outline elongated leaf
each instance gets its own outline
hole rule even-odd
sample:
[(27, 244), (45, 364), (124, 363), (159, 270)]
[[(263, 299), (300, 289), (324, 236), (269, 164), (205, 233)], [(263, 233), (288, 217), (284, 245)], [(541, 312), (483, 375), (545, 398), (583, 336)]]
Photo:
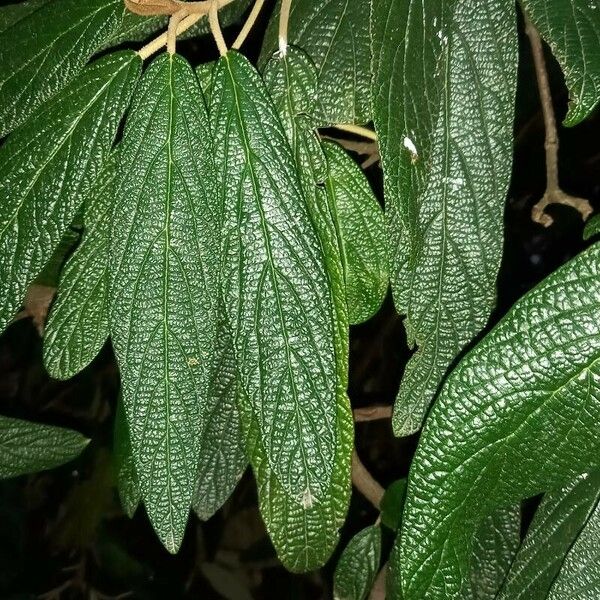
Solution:
[(600, 232), (600, 215), (596, 215), (591, 218), (584, 228), (584, 232), (583, 237), (587, 240), (599, 234)]
[(362, 170), (346, 152), (335, 143), (327, 142), (324, 147), (328, 165), (327, 191), (336, 210), (336, 219), (339, 224), (349, 319), (351, 324), (357, 324), (367, 320), (378, 311), (386, 295), (388, 284), (384, 214)]
[[(320, 101), (312, 114), (317, 120), (319, 126), (336, 123), (366, 123), (371, 119), (370, 100), (370, 83), (369, 1), (363, 0), (325, 0), (317, 3), (312, 0), (294, 0), (291, 5), (288, 32), (288, 42), (299, 47), (309, 55), (316, 65)], [(261, 69), (278, 49), (278, 34), (280, 1), (277, 3), (266, 32), (259, 62)]]
[(403, 591), (407, 597), (450, 600), (459, 597), (467, 576), (472, 537), (482, 520), (500, 506), (512, 505), (524, 498), (555, 487), (582, 472), (600, 466), (600, 438), (597, 431), (600, 414), (600, 245), (596, 244), (556, 272), (518, 302), (507, 315), (461, 362), (448, 379), (431, 411), (412, 465), (399, 549), (395, 551), (393, 562), (396, 572), (402, 567)]
[(546, 493), (531, 523), (525, 539), (518, 552), (499, 597), (500, 600), (543, 600), (547, 598), (549, 590), (564, 560), (565, 556), (590, 515), (600, 496), (600, 472), (593, 472), (579, 475), (560, 488)]
[(108, 338), (108, 311), (107, 307), (109, 235), (112, 223), (111, 216), (117, 160), (115, 152), (106, 163), (86, 201), (84, 209), (84, 232), (80, 243), (66, 264), (60, 280), (57, 297), (51, 309), (45, 331), (44, 344), (44, 365), (52, 377), (59, 379), (68, 379), (84, 369), (96, 356)]
[(117, 475), (117, 485), (119, 496), (124, 512), (131, 518), (132, 518), (141, 500), (141, 495), (138, 476), (137, 476), (125, 411), (123, 404), (122, 397), (119, 397), (115, 419), (114, 432), (114, 447), (115, 463)]
[(0, 7), (0, 33), (2, 33), (17, 23), (31, 14), (50, 1), (51, 0), (27, 0), (24, 2), (20, 2)]
[(14, 477), (19, 475), (53, 468), (74, 459), (85, 447), (90, 441), (77, 432), (67, 429), (0, 416), (0, 478)]
[(371, 526), (362, 530), (351, 539), (341, 556), (336, 567), (334, 578), (334, 600), (365, 600), (368, 596), (378, 571), (381, 555), (381, 530), (379, 526)]
[(564, 563), (551, 589), (548, 600), (596, 600), (600, 594), (600, 503), (597, 501), (589, 517), (567, 555)]
[(89, 192), (108, 154), (124, 111), (127, 107), (141, 68), (141, 60), (132, 52), (121, 52), (106, 57), (92, 64), (31, 121), (8, 139), (0, 149), (0, 196), (3, 200), (0, 212), (0, 252), (3, 258), (0, 268), (0, 331), (5, 328), (19, 308), (28, 286), (47, 263)]
[[(80, 241), (81, 231), (72, 224), (64, 233), (57, 247), (54, 251), (51, 258), (34, 280), (33, 285), (41, 285), (57, 289), (61, 273), (69, 256)], [(76, 216), (75, 221), (78, 221)]]
[(484, 519), (474, 539), (471, 562), (470, 583), (464, 596), (466, 600), (495, 600), (509, 570), (520, 543), (520, 530), (521, 522), (519, 506), (500, 508)]
[(215, 192), (213, 155), (207, 113), (196, 76), (184, 58), (164, 54), (151, 64), (136, 91), (121, 146), (121, 158), (117, 178), (110, 255), (110, 331), (121, 373), (123, 397), (140, 486), (148, 514), (161, 540), (169, 551), (175, 552), (181, 543), (193, 495), (200, 452), (200, 434), (204, 425), (209, 367), (215, 341), (219, 256), (218, 244), (222, 211)]
[[(233, 491), (248, 465), (241, 423), (237, 403), (238, 386), (237, 379), (237, 367), (235, 359), (232, 338), (223, 317), (217, 327), (216, 345), (211, 359), (212, 363), (211, 372), (208, 388), (208, 402), (205, 411), (206, 426), (201, 435), (201, 444), (197, 482), (192, 503), (193, 509), (200, 519), (207, 520), (223, 505)], [(224, 316), (224, 309), (219, 312)]]
[(525, 11), (543, 38), (550, 46), (554, 55), (562, 67), (570, 94), (569, 111), (563, 123), (567, 126), (576, 125), (588, 116), (600, 101), (600, 6), (594, 0), (521, 0)]
[(281, 559), (292, 570), (314, 569), (325, 561), (334, 546), (349, 494), (349, 470), (348, 421), (351, 417), (347, 401), (341, 402), (334, 339), (334, 309), (326, 275), (322, 248), (307, 210), (293, 156), (275, 109), (256, 70), (240, 55), (233, 51), (219, 61), (214, 72), (211, 115), (221, 179), (220, 188), (226, 199), (224, 295), (228, 320), (232, 328), (241, 384), (240, 405), (251, 460), (258, 483), (261, 511)]
[[(409, 343), (419, 348), (405, 369), (394, 412), (393, 423), (396, 435), (410, 434), (419, 428), (426, 411), (452, 361), (485, 325), (495, 302), (497, 274), (501, 258), (504, 203), (511, 174), (514, 99), (516, 89), (517, 39), (514, 5), (498, 0), (486, 0), (485, 9), (476, 3), (460, 0), (455, 3), (451, 25), (436, 32), (426, 31), (427, 36), (442, 37), (445, 50), (441, 109), (429, 151), (421, 157), (421, 144), (429, 132), (417, 128), (418, 116), (413, 114), (388, 128), (387, 121), (377, 120), (388, 145), (381, 146), (389, 189), (386, 201), (391, 207), (390, 222), (392, 251), (400, 253), (392, 257), (392, 280), (397, 309), (406, 315), (405, 322)], [(426, 187), (407, 186), (403, 179), (425, 177), (424, 168), (416, 165), (425, 160), (431, 165)], [(386, 155), (393, 162), (401, 145), (405, 154), (401, 158), (405, 170), (397, 174), (386, 168)], [(377, 104), (391, 102), (379, 93)], [(420, 158), (409, 158), (414, 145)], [(406, 68), (414, 70), (414, 56)], [(393, 105), (384, 108), (384, 112), (394, 110)], [(405, 106), (412, 99), (404, 97)]]
[(60, 0), (46, 3), (0, 35), (0, 138), (29, 118), (34, 110), (74, 79), (95, 52), (118, 29), (124, 8), (121, 0)]

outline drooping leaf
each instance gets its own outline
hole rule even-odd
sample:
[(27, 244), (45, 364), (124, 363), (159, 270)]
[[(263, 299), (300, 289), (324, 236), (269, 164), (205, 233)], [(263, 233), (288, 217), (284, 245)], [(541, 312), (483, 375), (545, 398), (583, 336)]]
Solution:
[(570, 96), (569, 111), (563, 123), (567, 127), (578, 124), (592, 112), (600, 100), (600, 5), (593, 0), (521, 0), (524, 10), (544, 39), (550, 46), (564, 73)]
[(404, 594), (411, 599), (450, 600), (458, 597), (466, 582), (473, 534), (484, 518), (498, 507), (513, 505), (522, 499), (555, 487), (584, 471), (600, 466), (600, 438), (597, 431), (600, 414), (600, 245), (596, 244), (557, 271), (515, 304), (509, 313), (459, 364), (447, 380), (429, 416), (412, 464), (399, 548), (397, 543), (393, 561), (397, 577), (400, 567)]
[(50, 469), (63, 464), (73, 459), (81, 453), (89, 441), (78, 432), (67, 429), (0, 416), (0, 478), (6, 478), (43, 470)]
[[(222, 317), (217, 327), (216, 343), (211, 361), (212, 365), (208, 388), (208, 400), (205, 412), (206, 425), (200, 436), (200, 454), (196, 488), (192, 502), (193, 509), (200, 519), (207, 520), (222, 506), (232, 493), (247, 467), (248, 462), (237, 403), (237, 367), (235, 359), (232, 338), (225, 321)], [(224, 315), (224, 309), (219, 312)]]
[(521, 518), (519, 505), (506, 508), (500, 508), (483, 520), (474, 538), (471, 562), (470, 579), (467, 591), (464, 595), (465, 600), (495, 600), (514, 558), (520, 543), (520, 534)]
[(80, 241), (81, 233), (72, 223), (71, 226), (66, 230), (53, 254), (48, 262), (34, 280), (32, 285), (40, 285), (54, 288), (58, 287), (60, 276), (68, 257)]
[(28, 286), (48, 262), (90, 190), (109, 152), (123, 114), (127, 107), (141, 68), (141, 59), (132, 52), (120, 52), (103, 58), (88, 66), (75, 80), (6, 141), (0, 149), (0, 196), (3, 200), (0, 212), (0, 249), (3, 260), (0, 266), (0, 331), (4, 329), (21, 305)]
[[(371, 58), (369, 34), (369, 2), (364, 0), (325, 0), (317, 3), (312, 0), (293, 0), (288, 27), (288, 42), (304, 50), (315, 63), (318, 77), (319, 104), (315, 105), (313, 114), (319, 126), (338, 123), (366, 123), (371, 119), (370, 98), (370, 64)], [(280, 6), (279, 2), (274, 10), (264, 38), (259, 64), (262, 68), (279, 48), (278, 34)]]
[(27, 1), (10, 4), (0, 7), (0, 33), (2, 33), (50, 1), (51, 0), (25, 0)]
[(220, 166), (220, 189), (226, 200), (226, 224), (223, 231), (225, 265), (223, 281), (226, 313), (233, 334), (241, 385), (239, 402), (250, 458), (258, 482), (261, 511), (280, 558), (292, 570), (314, 569), (327, 559), (335, 544), (348, 501), (351, 428), (348, 400), (341, 401), (334, 340), (334, 311), (325, 268), (323, 252), (303, 196), (294, 158), (275, 108), (259, 75), (242, 55), (232, 52), (218, 61), (213, 76), (211, 116), (217, 162)]
[[(485, 325), (496, 300), (496, 278), (502, 253), (504, 204), (511, 173), (513, 120), (518, 52), (514, 5), (498, 0), (486, 0), (484, 9), (478, 4), (461, 0), (454, 3), (451, 22), (445, 27), (443, 14), (431, 15), (416, 9), (407, 16), (397, 7), (398, 17), (408, 19), (408, 44), (422, 42), (430, 53), (431, 39), (440, 40), (445, 54), (440, 58), (442, 90), (437, 90), (432, 82), (424, 84), (418, 77), (434, 77), (437, 56), (423, 55), (423, 73), (415, 78), (415, 49), (408, 45), (405, 67), (390, 72), (391, 56), (382, 57), (376, 101), (376, 128), (380, 134), (389, 220), (390, 268), (395, 300), (399, 312), (406, 314), (405, 324), (409, 343), (419, 347), (405, 369), (394, 411), (393, 423), (396, 436), (416, 432), (451, 362)], [(441, 105), (435, 128), (431, 129), (432, 110), (422, 114), (427, 103), (418, 93), (426, 97), (441, 93)], [(390, 33), (378, 22), (385, 17), (377, 10), (375, 16), (375, 30), (396, 53), (405, 51), (384, 37)], [(390, 22), (396, 22), (395, 13), (390, 13)], [(423, 32), (421, 19), (429, 24)], [(390, 78), (393, 84), (385, 84), (384, 77)]]
[(573, 544), (600, 498), (600, 471), (579, 475), (564, 485), (545, 494), (510, 570), (498, 600), (545, 600), (569, 549)]
[(378, 571), (381, 557), (381, 528), (377, 525), (365, 528), (352, 538), (344, 550), (337, 564), (334, 576), (334, 588), (333, 592), (334, 600), (365, 600), (368, 596)]
[(600, 232), (600, 215), (594, 215), (585, 226), (583, 236), (585, 240), (587, 240), (599, 234)]
[(202, 63), (196, 67), (196, 72), (206, 103), (210, 106), (212, 90), (213, 70), (214, 70), (215, 62), (210, 62)]
[(381, 520), (384, 525), (393, 531), (397, 531), (400, 528), (402, 512), (406, 495), (407, 480), (404, 478), (396, 481), (389, 485), (386, 489), (380, 504), (381, 516)]
[(548, 600), (596, 600), (600, 594), (600, 504), (597, 500), (592, 511), (569, 551), (561, 568), (551, 588)]
[(81, 241), (65, 265), (59, 284), (56, 300), (52, 306), (46, 326), (44, 340), (44, 364), (49, 374), (56, 379), (68, 379), (84, 369), (96, 356), (108, 339), (108, 311), (107, 306), (108, 284), (108, 257), (115, 175), (117, 166), (117, 153), (113, 152), (96, 181), (84, 205), (84, 229)]
[(44, 3), (41, 7), (17, 22), (0, 35), (0, 138), (27, 120), (34, 110), (73, 80), (91, 57), (118, 28), (123, 12), (122, 0), (64, 0)]
[(117, 173), (109, 265), (110, 332), (121, 374), (123, 396), (137, 473), (144, 502), (150, 519), (159, 537), (169, 551), (175, 552), (181, 543), (193, 495), (200, 452), (200, 434), (203, 429), (210, 362), (215, 341), (219, 256), (222, 210), (215, 193), (213, 153), (207, 113), (197, 79), (189, 64), (182, 57), (163, 54), (150, 65), (137, 89), (121, 143), (120, 165)]
[(141, 495), (138, 476), (137, 476), (130, 438), (122, 397), (119, 397), (115, 419), (114, 430), (114, 448), (115, 464), (117, 476), (117, 485), (120, 501), (124, 511), (130, 519), (136, 512), (141, 499)]
[(388, 284), (384, 214), (363, 172), (351, 157), (339, 146), (331, 141), (323, 143), (328, 165), (328, 176), (326, 182), (326, 188), (336, 212), (336, 219), (339, 224), (345, 281), (345, 286), (350, 324), (357, 324), (367, 320), (379, 310), (386, 295)]

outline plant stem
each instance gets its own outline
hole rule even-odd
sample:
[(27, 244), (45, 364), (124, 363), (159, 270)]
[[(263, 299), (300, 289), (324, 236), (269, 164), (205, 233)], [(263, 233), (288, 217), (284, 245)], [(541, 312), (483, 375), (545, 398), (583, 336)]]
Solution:
[(558, 158), (559, 142), (555, 116), (542, 43), (539, 33), (525, 13), (524, 16), (526, 26), (525, 30), (530, 42), (544, 121), (545, 131), (546, 190), (542, 198), (532, 209), (532, 220), (548, 228), (553, 222), (553, 218), (544, 211), (549, 204), (560, 204), (572, 207), (579, 211), (584, 221), (592, 212), (592, 208), (588, 200), (568, 195), (560, 188), (558, 170)]
[(386, 562), (381, 569), (378, 574), (376, 578), (372, 589), (369, 596), (369, 600), (385, 600), (386, 596), (386, 582), (388, 567), (388, 563)]
[(168, 29), (167, 34), (167, 52), (171, 55), (176, 54), (177, 29), (182, 20), (184, 19), (187, 14), (184, 9), (174, 14), (170, 17)]
[(392, 414), (392, 406), (377, 406), (355, 409), (354, 412), (354, 418), (355, 422), (363, 422), (387, 419), (391, 418)]
[(352, 481), (357, 490), (378, 510), (380, 509), (380, 504), (384, 494), (384, 489), (372, 476), (361, 461), (355, 449), (353, 450), (352, 459)]
[(212, 34), (215, 41), (218, 49), (221, 56), (225, 56), (229, 52), (221, 30), (218, 17), (218, 3), (214, 0), (209, 12), (209, 22)]
[(288, 42), (288, 28), (291, 5), (291, 0), (282, 0), (280, 12), (279, 25), (279, 50), (282, 56), (285, 56), (287, 52)]
[(239, 50), (255, 23), (261, 10), (265, 0), (256, 0), (250, 13), (240, 32), (232, 45), (233, 49)]
[(359, 136), (375, 141), (378, 139), (376, 133), (370, 129), (360, 126), (352, 124), (337, 124), (333, 126), (333, 127), (342, 131), (345, 131), (353, 134)]

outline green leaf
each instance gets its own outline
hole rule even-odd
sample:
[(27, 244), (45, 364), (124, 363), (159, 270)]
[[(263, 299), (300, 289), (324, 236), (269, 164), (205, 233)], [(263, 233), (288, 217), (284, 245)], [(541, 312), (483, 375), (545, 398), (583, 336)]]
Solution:
[(562, 68), (570, 95), (569, 110), (563, 124), (567, 126), (574, 126), (590, 115), (600, 100), (600, 9), (594, 1), (588, 0), (522, 0), (523, 9), (551, 49)]
[(362, 323), (372, 317), (380, 308), (385, 298), (388, 285), (386, 254), (385, 221), (383, 212), (363, 172), (351, 157), (337, 144), (326, 141), (323, 145), (328, 165), (328, 176), (326, 182), (326, 188), (336, 212), (336, 220), (339, 227), (345, 278), (345, 286), (350, 324)]
[[(370, 95), (371, 77), (370, 73), (369, 2), (364, 0), (324, 0), (318, 3), (311, 0), (294, 0), (291, 5), (288, 29), (288, 43), (299, 47), (311, 57), (317, 69), (319, 102), (312, 114), (317, 120), (319, 126), (338, 123), (367, 123), (371, 118)], [(278, 2), (266, 31), (258, 65), (262, 68), (278, 49), (278, 33), (280, 6)]]
[(412, 464), (400, 544), (392, 561), (397, 574), (401, 564), (403, 591), (410, 599), (451, 600), (458, 597), (467, 575), (472, 536), (484, 518), (498, 507), (514, 505), (522, 499), (555, 487), (582, 472), (600, 466), (600, 438), (598, 434), (600, 386), (600, 245), (596, 244), (557, 271), (515, 304), (508, 314), (459, 364), (447, 380), (429, 416)]
[[(217, 327), (216, 343), (212, 358), (211, 373), (208, 388), (208, 402), (205, 410), (206, 424), (201, 436), (201, 445), (197, 481), (192, 503), (193, 509), (200, 519), (207, 520), (219, 510), (231, 494), (244, 473), (248, 463), (239, 413), (237, 405), (238, 386), (237, 381), (237, 367), (234, 354), (232, 338), (223, 317)], [(219, 312), (224, 315), (224, 309)]]
[[(409, 18), (406, 66), (390, 72), (391, 56), (385, 56), (379, 75), (380, 86), (376, 101), (376, 128), (380, 134), (389, 221), (390, 270), (397, 309), (406, 315), (405, 323), (409, 344), (419, 346), (406, 367), (395, 406), (393, 424), (396, 435), (407, 435), (419, 429), (428, 407), (448, 369), (460, 352), (484, 327), (496, 300), (496, 278), (502, 254), (504, 204), (511, 175), (513, 120), (518, 55), (515, 7), (501, 0), (486, 0), (484, 11), (479, 4), (462, 0), (455, 3), (452, 21), (445, 27), (444, 17), (420, 12), (417, 8), (406, 17), (398, 7), (398, 19)], [(439, 58), (442, 69), (441, 107), (435, 129), (430, 129), (433, 115), (417, 113), (412, 103), (427, 104), (422, 98), (439, 93), (432, 83), (425, 84), (413, 73), (415, 64), (423, 62), (424, 77), (435, 78), (435, 58)], [(429, 53), (431, 38), (442, 39), (444, 57), (422, 56), (426, 49), (411, 47), (425, 34)], [(392, 17), (386, 30), (377, 20), (383, 16), (376, 10), (375, 29), (384, 38), (397, 19)], [(397, 48), (395, 38), (384, 43), (401, 54), (405, 47)], [(381, 83), (382, 77), (390, 78), (394, 84)], [(437, 29), (428, 29), (437, 18)], [(430, 24), (421, 32), (422, 21)]]
[(81, 232), (72, 224), (64, 233), (57, 247), (53, 253), (51, 258), (34, 280), (33, 284), (41, 285), (54, 288), (58, 287), (60, 276), (68, 257), (80, 241)]
[(117, 406), (114, 429), (114, 452), (117, 475), (117, 485), (120, 501), (124, 511), (129, 518), (133, 518), (141, 499), (141, 495), (138, 476), (137, 476), (125, 411), (121, 395), (120, 394)]
[(520, 542), (520, 534), (521, 518), (519, 505), (498, 509), (483, 520), (474, 539), (471, 560), (470, 585), (464, 597), (468, 600), (495, 600), (518, 549)]
[(407, 480), (404, 478), (396, 481), (389, 485), (386, 489), (380, 504), (381, 516), (381, 520), (384, 525), (393, 531), (397, 531), (400, 527), (402, 514), (406, 495)]
[(587, 240), (599, 234), (600, 232), (600, 214), (592, 217), (585, 226), (583, 236), (585, 240)]
[(593, 510), (570, 549), (562, 566), (551, 588), (548, 600), (596, 600), (600, 594), (600, 504), (597, 500)]
[(62, 89), (78, 75), (90, 58), (113, 34), (119, 26), (123, 10), (122, 0), (64, 0), (45, 3), (39, 8), (0, 34), (0, 46), (2, 53), (0, 64), (0, 138), (30, 118), (34, 110)]
[(213, 73), (216, 62), (212, 61), (206, 63), (202, 63), (196, 67), (196, 74), (198, 78), (206, 103), (210, 106), (212, 90)]
[(193, 495), (201, 445), (200, 435), (206, 414), (208, 377), (216, 329), (216, 296), (218, 292), (219, 248), (222, 209), (216, 196), (213, 154), (207, 113), (196, 76), (187, 62), (180, 57), (163, 54), (150, 65), (136, 91), (124, 132), (116, 184), (109, 264), (110, 332), (121, 373), (122, 389), (136, 468), (145, 505), (150, 519), (160, 539), (170, 552), (176, 552), (182, 540)]
[(600, 498), (600, 472), (580, 474), (561, 487), (546, 493), (531, 523), (526, 537), (521, 546), (512, 566), (498, 600), (546, 600), (549, 590), (567, 554)]
[(259, 75), (242, 55), (232, 52), (218, 61), (213, 77), (211, 112), (217, 162), (221, 167), (220, 191), (226, 197), (226, 222), (223, 231), (225, 265), (223, 281), (227, 318), (233, 332), (235, 353), (241, 382), (240, 406), (250, 459), (257, 478), (261, 511), (280, 558), (291, 570), (306, 570), (318, 567), (327, 559), (335, 544), (348, 502), (352, 424), (348, 400), (340, 397), (340, 381), (334, 336), (334, 306), (329, 288), (321, 242), (314, 229), (297, 174), (294, 158), (275, 108)]
[(378, 572), (381, 556), (381, 528), (376, 525), (365, 528), (353, 537), (344, 550), (337, 564), (334, 576), (334, 588), (333, 592), (334, 600), (365, 600), (370, 592)]
[(80, 244), (68, 260), (61, 275), (57, 295), (50, 312), (44, 334), (44, 364), (49, 374), (56, 379), (69, 379), (82, 370), (96, 357), (108, 338), (108, 313), (107, 308), (109, 239), (111, 227), (111, 210), (114, 194), (114, 182), (117, 164), (117, 156), (115, 151), (102, 170), (85, 202), (84, 209), (84, 230)]
[(50, 1), (51, 0), (26, 0), (28, 1), (15, 3), (0, 7), (0, 33), (4, 32), (17, 23), (31, 14)]
[(90, 191), (109, 152), (122, 116), (128, 105), (141, 68), (141, 59), (132, 52), (120, 52), (101, 59), (87, 67), (74, 81), (34, 116), (32, 120), (8, 138), (0, 150), (0, 196), (3, 200), (0, 210), (0, 252), (3, 258), (0, 268), (0, 331), (4, 329), (19, 309), (28, 286), (48, 262)]
[(80, 433), (67, 429), (0, 416), (0, 478), (7, 478), (43, 470), (50, 469), (68, 462), (78, 456), (90, 441), (83, 437)]

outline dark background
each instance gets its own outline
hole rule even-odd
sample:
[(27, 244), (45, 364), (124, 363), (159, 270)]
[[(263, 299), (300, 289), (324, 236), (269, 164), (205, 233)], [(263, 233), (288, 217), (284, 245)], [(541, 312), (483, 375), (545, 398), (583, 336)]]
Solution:
[[(288, 574), (279, 564), (258, 514), (255, 486), (248, 472), (224, 508), (206, 524), (191, 516), (180, 554), (171, 557), (156, 538), (142, 508), (131, 521), (121, 511), (116, 493), (112, 451), (112, 431), (119, 375), (109, 347), (82, 374), (67, 382), (52, 381), (42, 367), (40, 337), (29, 320), (13, 324), (0, 338), (0, 413), (75, 428), (93, 440), (78, 460), (53, 471), (0, 482), (0, 599), (136, 598), (147, 599), (307, 599), (330, 598), (332, 574), (340, 549), (320, 572), (303, 575)], [(578, 213), (569, 208), (551, 207), (555, 222), (548, 230), (530, 221), (530, 208), (543, 195), (545, 180), (542, 120), (528, 42), (521, 34), (521, 59), (515, 130), (515, 160), (505, 216), (505, 251), (498, 284), (498, 305), (490, 324), (496, 322), (517, 298), (585, 246), (582, 237), (583, 224)], [(354, 407), (392, 403), (408, 356), (402, 323), (389, 298), (379, 314), (368, 323), (351, 329), (350, 396)], [(565, 191), (587, 198), (600, 209), (600, 118), (598, 114), (573, 129), (559, 128), (561, 181)], [(388, 421), (357, 424), (357, 451), (368, 468), (384, 486), (406, 475), (418, 438), (394, 439)], [(352, 535), (378, 517), (369, 503), (355, 493), (342, 534), (341, 549)], [(179, 49), (194, 65), (218, 57), (211, 38), (179, 43)], [(558, 121), (566, 114), (567, 94), (558, 65), (547, 55)], [(256, 59), (272, 1), (270, 1), (242, 51)], [(381, 170), (376, 164), (366, 172), (381, 198)], [(535, 503), (525, 504), (525, 522), (529, 518)], [(236, 27), (225, 30), (227, 41), (232, 42)]]

